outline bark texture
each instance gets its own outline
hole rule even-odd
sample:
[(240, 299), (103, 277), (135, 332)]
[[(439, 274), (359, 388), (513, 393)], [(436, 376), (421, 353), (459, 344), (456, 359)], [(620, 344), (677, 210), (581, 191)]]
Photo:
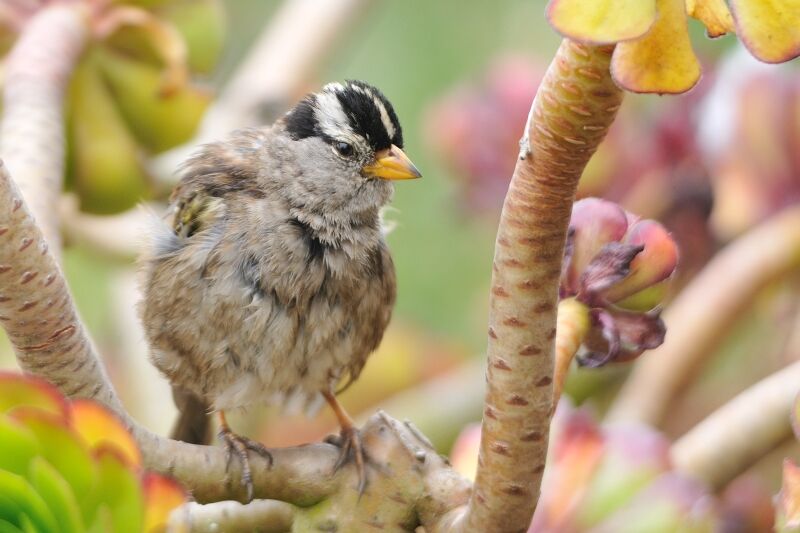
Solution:
[(622, 93), (611, 80), (609, 66), (613, 47), (593, 47), (564, 40), (541, 85), (532, 107), (520, 154), (503, 207), (496, 243), (490, 301), (487, 385), (478, 471), (468, 511), (457, 521), (461, 531), (523, 532), (527, 530), (538, 499), (547, 451), (549, 426), (554, 404), (553, 378), (558, 288), (567, 229), (577, 183), (586, 164), (611, 125), (622, 100)]

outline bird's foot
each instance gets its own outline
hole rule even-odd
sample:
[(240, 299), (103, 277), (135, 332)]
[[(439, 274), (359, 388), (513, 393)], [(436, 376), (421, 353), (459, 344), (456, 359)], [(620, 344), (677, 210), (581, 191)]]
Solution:
[(270, 469), (273, 464), (273, 457), (270, 451), (262, 444), (242, 436), (235, 433), (227, 427), (222, 427), (219, 433), (219, 437), (223, 442), (226, 449), (227, 460), (226, 463), (226, 469), (230, 467), (230, 463), (234, 454), (238, 457), (242, 468), (242, 474), (241, 483), (246, 489), (248, 502), (253, 500), (253, 489), (252, 472), (248, 455), (248, 450), (254, 451), (268, 460)]
[(344, 465), (352, 458), (355, 463), (359, 481), (358, 486), (359, 495), (363, 494), (366, 486), (365, 454), (358, 429), (351, 425), (347, 426), (343, 426), (339, 435), (331, 435), (324, 440), (340, 448), (340, 453), (337, 461), (334, 467), (334, 472), (338, 471)]

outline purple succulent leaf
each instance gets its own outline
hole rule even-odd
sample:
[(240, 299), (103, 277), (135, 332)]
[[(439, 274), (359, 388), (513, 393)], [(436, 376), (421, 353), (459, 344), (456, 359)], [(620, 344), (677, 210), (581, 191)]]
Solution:
[(665, 341), (666, 327), (660, 316), (660, 310), (644, 313), (640, 313), (613, 309), (610, 311), (620, 335), (620, 340), (624, 349), (628, 351), (642, 351), (657, 348)]
[(598, 302), (598, 294), (624, 279), (630, 272), (631, 263), (636, 256), (643, 251), (644, 246), (640, 244), (625, 244), (617, 242), (611, 242), (604, 245), (587, 266), (581, 276), (579, 284), (578, 299), (589, 305), (601, 305), (605, 302)]
[(574, 227), (569, 227), (567, 234), (564, 253), (564, 257), (562, 262), (561, 281), (559, 289), (560, 300), (577, 294), (578, 288), (571, 283), (569, 274), (569, 270), (574, 252), (575, 233), (576, 231)]
[(602, 334), (608, 345), (607, 353), (603, 354), (598, 352), (592, 352), (581, 354), (577, 359), (579, 365), (584, 367), (595, 368), (603, 366), (615, 360), (620, 353), (621, 347), (620, 334), (615, 322), (614, 318), (608, 311), (599, 308), (591, 309), (591, 315), (592, 323), (600, 327)]
[(617, 242), (622, 241), (628, 229), (627, 215), (620, 205), (613, 202), (597, 198), (584, 198), (573, 205), (571, 218), (569, 226), (573, 233), (573, 249), (567, 266), (566, 279), (566, 286), (577, 288), (580, 276), (602, 247), (609, 242)]

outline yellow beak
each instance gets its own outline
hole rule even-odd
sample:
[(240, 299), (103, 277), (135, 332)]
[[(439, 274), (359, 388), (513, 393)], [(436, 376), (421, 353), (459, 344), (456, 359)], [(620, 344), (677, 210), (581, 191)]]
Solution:
[(364, 166), (362, 170), (366, 175), (383, 179), (392, 180), (399, 180), (421, 178), (421, 173), (406, 155), (399, 147), (392, 145), (390, 148), (376, 152), (375, 163)]

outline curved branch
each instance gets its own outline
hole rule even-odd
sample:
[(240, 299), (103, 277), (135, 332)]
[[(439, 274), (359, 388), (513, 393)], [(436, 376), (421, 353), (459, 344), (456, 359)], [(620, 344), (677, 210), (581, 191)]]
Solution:
[(583, 169), (613, 121), (622, 99), (622, 93), (611, 80), (609, 69), (612, 47), (592, 47), (564, 40), (542, 83), (532, 106), (520, 154), (503, 207), (496, 243), (490, 304), (487, 383), (479, 462), (474, 490), (466, 513), (453, 519), (461, 531), (527, 531), (537, 501), (545, 463), (550, 420), (553, 408), (554, 345), (559, 281), (566, 234), (576, 187)]
[(7, 60), (3, 98), (3, 115), (0, 124), (0, 156), (15, 176), (21, 190), (44, 234), (56, 254), (60, 254), (60, 238), (57, 205), (61, 192), (64, 173), (64, 130), (63, 103), (72, 72), (88, 38), (87, 17), (84, 5), (77, 3), (57, 3), (50, 7), (44, 8), (29, 21)]
[(800, 266), (800, 205), (787, 209), (738, 239), (720, 252), (708, 264), (677, 297), (663, 315), (669, 331), (664, 344), (638, 361), (606, 418), (610, 421), (635, 421), (651, 425), (659, 425), (665, 417), (672, 402), (686, 388), (702, 366), (713, 356), (717, 347), (731, 326), (765, 285)]
[(173, 531), (191, 531), (197, 533), (215, 533), (221, 531), (248, 531), (258, 533), (284, 533), (291, 530), (293, 520), (294, 510), (291, 505), (273, 500), (256, 500), (247, 505), (243, 505), (237, 502), (228, 501), (205, 505), (190, 503), (174, 511), (169, 519), (168, 530)]
[(704, 481), (714, 489), (720, 489), (766, 454), (791, 436), (790, 413), (800, 389), (800, 362), (796, 362), (757, 383), (737, 396), (712, 414), (673, 444), (671, 451), (672, 459), (676, 469)]

